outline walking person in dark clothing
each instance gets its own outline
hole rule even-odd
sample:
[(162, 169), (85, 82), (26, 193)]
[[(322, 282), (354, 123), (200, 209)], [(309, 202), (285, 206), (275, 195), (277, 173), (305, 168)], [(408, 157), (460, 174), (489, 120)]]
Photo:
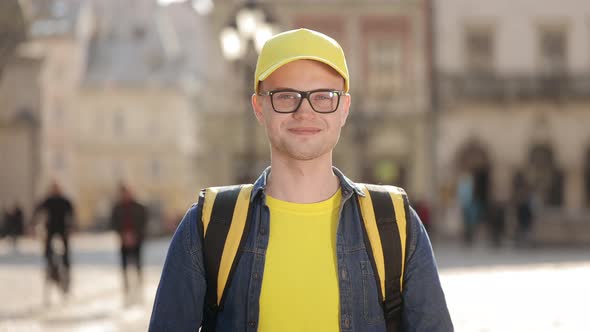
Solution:
[(145, 233), (145, 229), (147, 222), (147, 217), (146, 208), (135, 199), (129, 188), (125, 185), (121, 185), (119, 189), (119, 199), (115, 204), (112, 211), (111, 221), (113, 229), (118, 233), (120, 240), (121, 265), (122, 267), (125, 295), (129, 298), (131, 289), (127, 269), (129, 262), (135, 263), (139, 285), (141, 287), (142, 281), (141, 267), (142, 269), (141, 251)]
[(0, 220), (0, 238), (4, 238), (4, 237), (9, 235), (9, 225), (10, 217), (11, 213), (9, 208), (3, 208), (2, 211), (2, 217)]
[[(59, 282), (64, 294), (69, 293), (70, 270), (69, 241), (69, 237), (74, 221), (74, 207), (70, 200), (64, 196), (59, 185), (54, 182), (50, 187), (49, 194), (35, 209), (33, 216), (33, 221), (38, 214), (42, 213), (46, 213), (45, 225), (45, 256), (49, 277)], [(63, 253), (61, 257), (65, 269), (63, 279), (58, 279), (56, 275), (56, 262), (54, 260), (56, 256), (54, 251), (53, 242), (54, 237), (61, 239), (63, 246)]]
[(522, 172), (518, 172), (513, 180), (514, 210), (517, 222), (517, 226), (515, 240), (515, 247), (528, 247), (531, 243), (531, 233), (533, 222), (532, 194), (530, 185), (526, 178)]
[(506, 212), (505, 203), (498, 201), (492, 203), (489, 209), (488, 219), (490, 239), (493, 247), (497, 248), (501, 247), (503, 238), (504, 236), (505, 228)]
[(5, 229), (6, 235), (10, 237), (12, 241), (12, 246), (15, 251), (17, 247), (18, 237), (24, 233), (24, 216), (23, 211), (19, 204), (15, 203), (11, 210), (6, 213), (5, 220)]
[(516, 247), (526, 247), (530, 246), (531, 242), (531, 233), (533, 221), (532, 205), (531, 198), (525, 191), (520, 198), (516, 203), (516, 216), (518, 223), (516, 235)]

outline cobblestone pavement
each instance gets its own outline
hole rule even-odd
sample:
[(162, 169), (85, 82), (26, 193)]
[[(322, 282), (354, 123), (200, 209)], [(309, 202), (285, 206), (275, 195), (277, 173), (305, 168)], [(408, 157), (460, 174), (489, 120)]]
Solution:
[(547, 331), (574, 332), (588, 331), (588, 324), (585, 318), (588, 310), (587, 302), (590, 297), (590, 253), (588, 248), (542, 248), (518, 250), (505, 248), (498, 250), (481, 247), (466, 250), (459, 247), (435, 245), (435, 253), (440, 266), (441, 279), (456, 331), (475, 332)]
[[(73, 236), (71, 245), (72, 259), (72, 280), (71, 293), (65, 300), (56, 289), (51, 289), (49, 306), (44, 305), (44, 283), (41, 268), (42, 261), (40, 240), (24, 239), (15, 252), (6, 242), (0, 243), (0, 292), (3, 296), (0, 302), (0, 332), (17, 331), (52, 331), (76, 332), (146, 331), (152, 304), (160, 274), (168, 239), (148, 243), (145, 248), (145, 257), (144, 282), (142, 293), (132, 304), (125, 300), (122, 291), (122, 280), (119, 263), (117, 238), (111, 233), (105, 234), (81, 234)], [(141, 296), (144, 301), (138, 301)]]
[[(549, 248), (518, 250), (507, 248), (495, 250), (481, 246), (467, 249), (456, 245), (435, 243), (434, 247), (449, 308), (457, 331), (473, 332), (512, 331), (557, 331), (576, 332), (588, 330), (583, 322), (587, 308), (586, 302), (590, 295), (590, 255), (587, 248)], [(41, 246), (38, 239), (23, 239), (15, 252), (4, 240), (0, 244), (0, 332), (74, 331), (79, 332), (146, 331), (155, 292), (169, 239), (150, 241), (144, 249), (145, 265), (142, 301), (131, 305), (125, 303), (122, 293), (116, 237), (111, 233), (98, 234), (76, 234), (72, 240), (72, 293), (64, 300), (54, 290), (49, 308), (43, 305), (43, 278), (41, 268)]]

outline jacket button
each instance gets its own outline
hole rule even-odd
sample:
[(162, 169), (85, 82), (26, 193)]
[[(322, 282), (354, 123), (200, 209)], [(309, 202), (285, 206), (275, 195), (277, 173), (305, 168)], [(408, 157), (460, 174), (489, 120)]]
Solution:
[(254, 279), (257, 280), (258, 280), (260, 276), (258, 272), (255, 272), (253, 275)]
[(344, 324), (343, 324), (345, 329), (349, 329), (350, 327), (350, 320), (347, 318), (344, 319)]
[(265, 235), (266, 234), (266, 230), (263, 226), (261, 229), (260, 227), (260, 233), (261, 235)]
[(256, 326), (256, 322), (254, 321), (249, 321), (248, 324), (248, 326), (253, 328), (254, 327)]

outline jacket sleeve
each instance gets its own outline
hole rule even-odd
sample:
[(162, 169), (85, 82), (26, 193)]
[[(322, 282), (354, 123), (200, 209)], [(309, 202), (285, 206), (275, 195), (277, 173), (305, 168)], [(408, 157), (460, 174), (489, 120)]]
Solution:
[(423, 225), (416, 212), (411, 209), (408, 221), (410, 221), (410, 235), (407, 261), (404, 275), (402, 321), (403, 331), (413, 331), (446, 332), (453, 331), (453, 326), (442, 289), (434, 256), (429, 238)]
[(203, 310), (206, 288), (201, 237), (199, 233), (198, 218), (202, 204), (202, 196), (198, 205), (194, 204), (187, 212), (180, 223), (171, 241), (163, 269), (153, 308), (148, 331), (158, 332), (167, 331), (187, 331), (193, 332), (198, 331), (202, 322)]

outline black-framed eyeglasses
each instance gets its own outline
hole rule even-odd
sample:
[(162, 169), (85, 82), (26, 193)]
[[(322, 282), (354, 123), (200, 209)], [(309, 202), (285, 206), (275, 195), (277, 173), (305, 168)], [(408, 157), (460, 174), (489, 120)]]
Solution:
[(303, 99), (307, 99), (314, 111), (318, 113), (331, 113), (337, 111), (339, 104), (341, 95), (345, 94), (343, 91), (330, 89), (320, 89), (309, 91), (300, 91), (292, 89), (280, 89), (264, 92), (257, 93), (261, 96), (270, 96), (272, 106), (274, 111), (278, 113), (293, 113), (298, 110), (302, 103)]

